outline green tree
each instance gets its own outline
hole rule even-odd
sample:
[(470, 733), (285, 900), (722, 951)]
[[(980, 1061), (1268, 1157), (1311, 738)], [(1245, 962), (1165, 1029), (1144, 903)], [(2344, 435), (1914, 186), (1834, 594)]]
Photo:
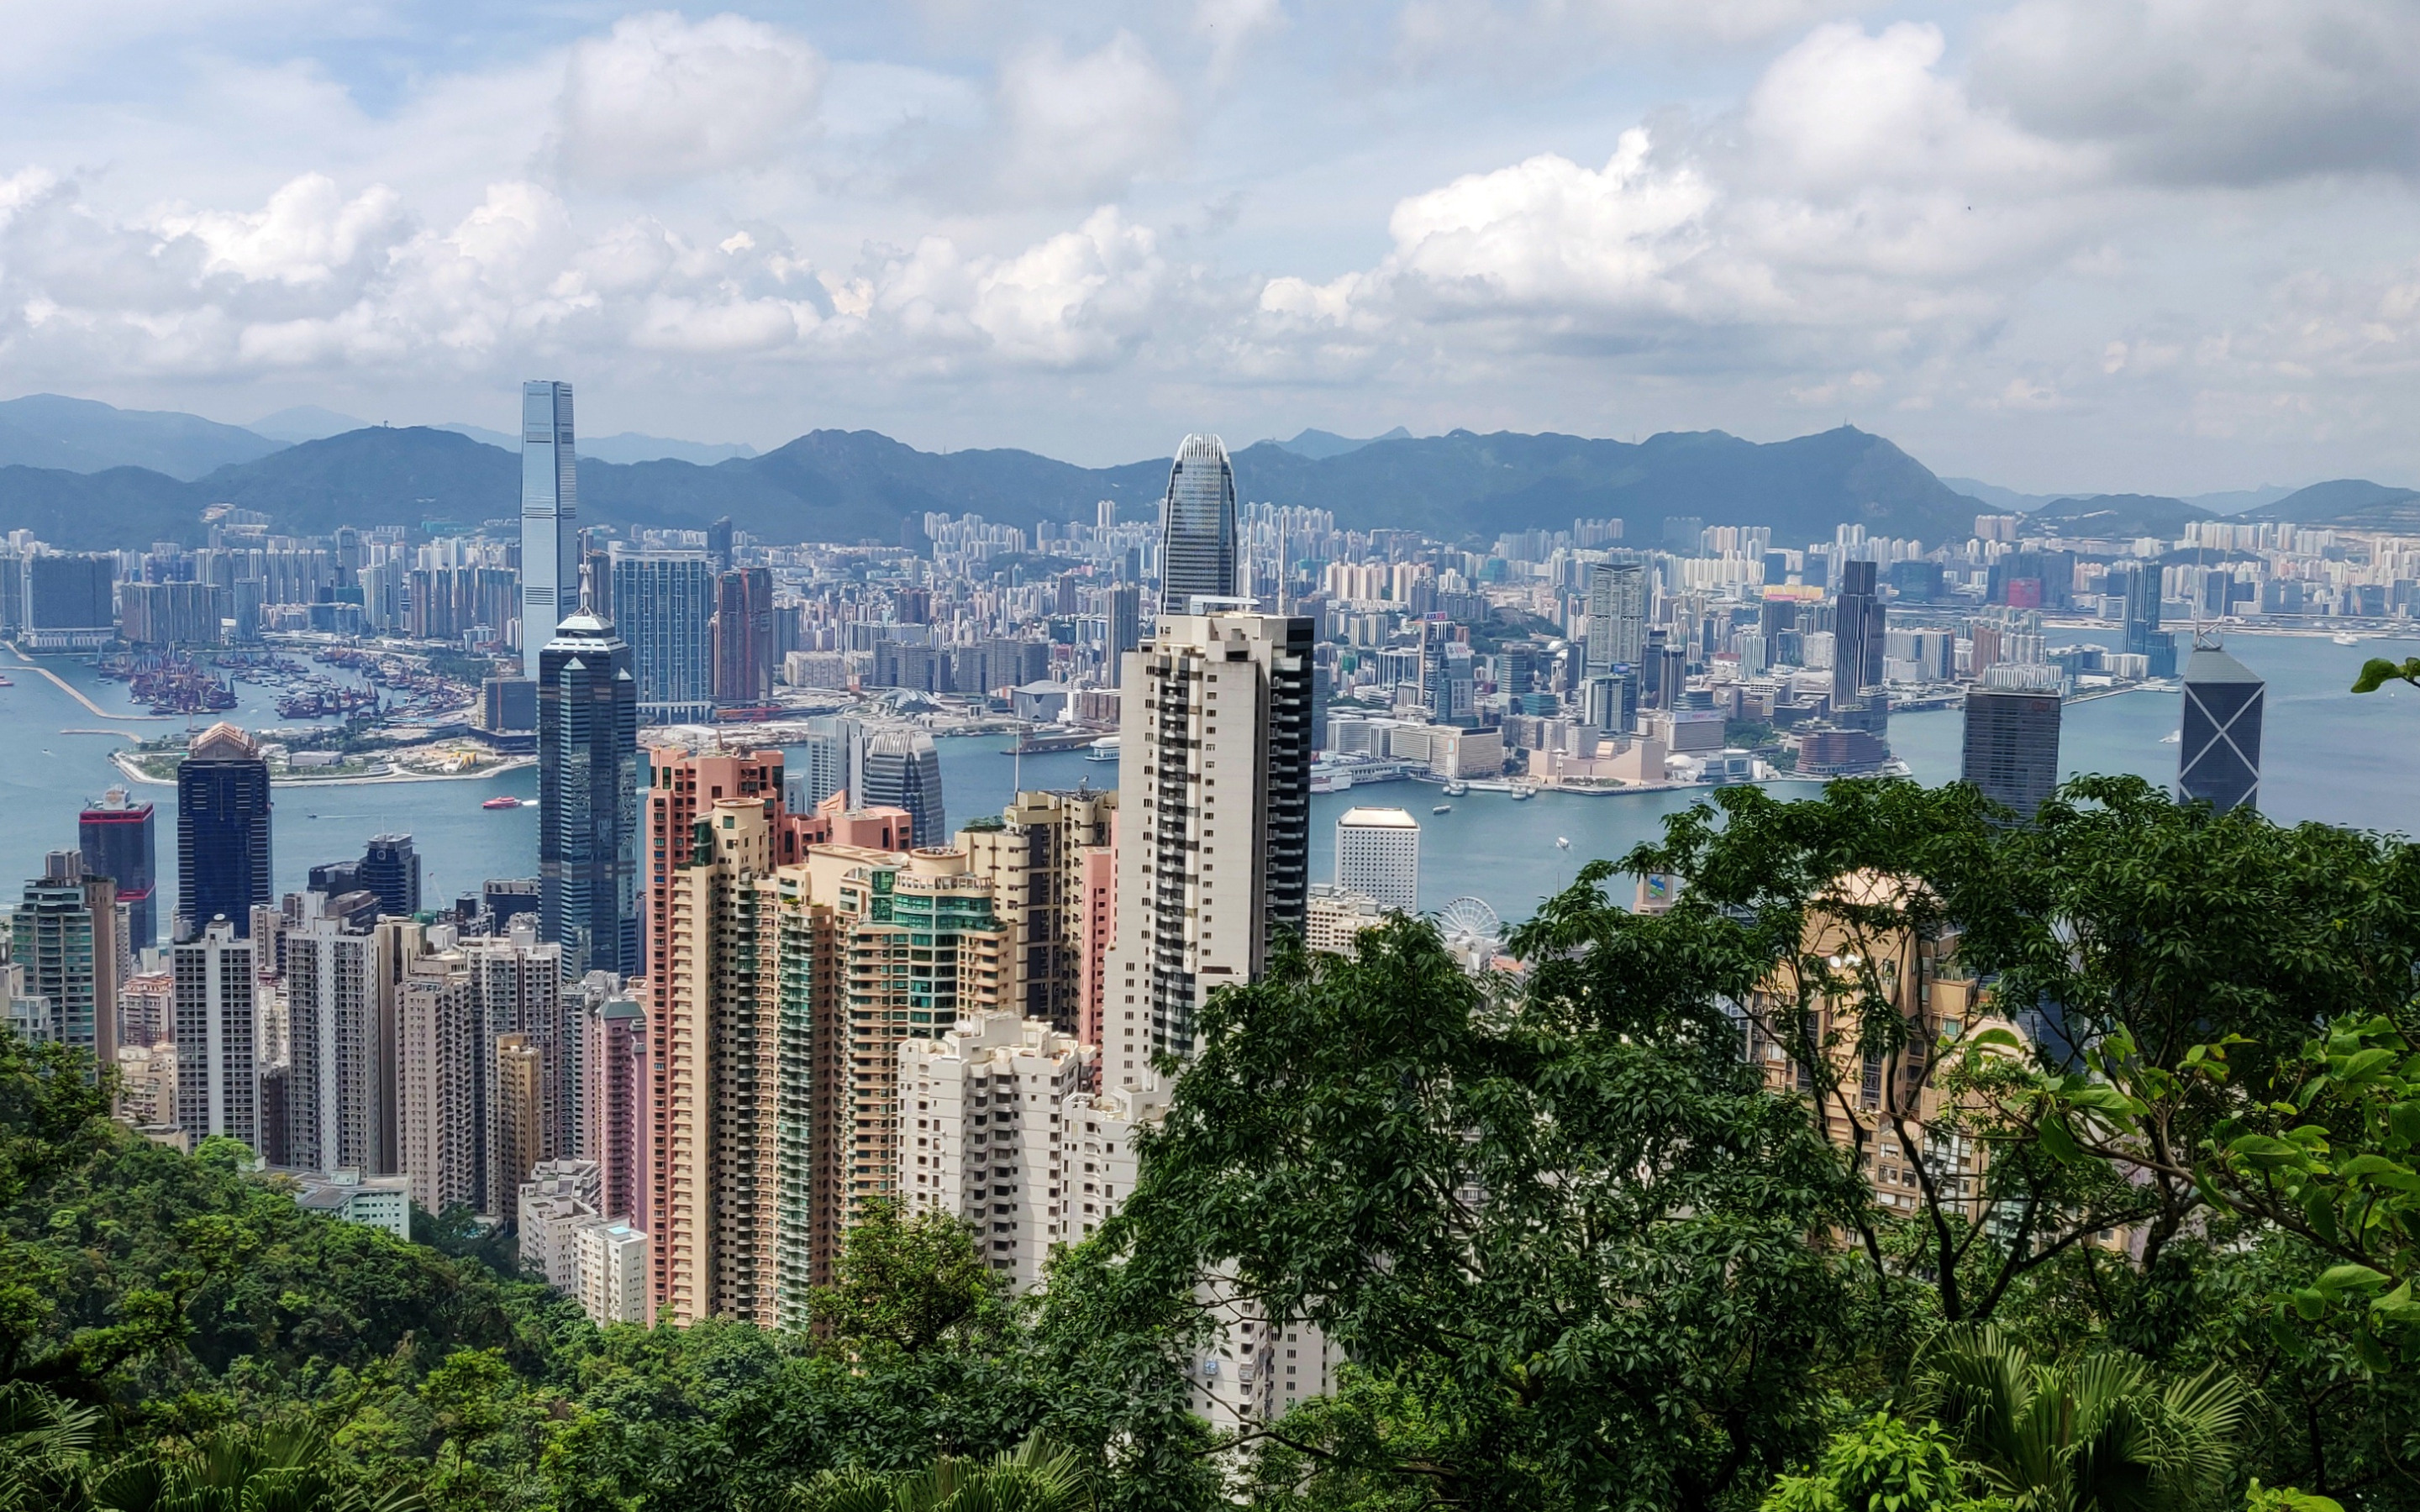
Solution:
[(816, 1289), (810, 1299), (810, 1317), (838, 1343), (858, 1350), (889, 1348), (912, 1355), (946, 1342), (964, 1346), (996, 1335), (1004, 1319), (1003, 1288), (977, 1250), (970, 1227), (953, 1215), (932, 1211), (904, 1218), (896, 1202), (876, 1197), (844, 1236), (835, 1286)]
[(1209, 1315), (1246, 1303), (1278, 1322), (1312, 1321), (1386, 1389), (1354, 1398), (1388, 1415), (1357, 1423), (1327, 1411), (1317, 1442), (1284, 1423), (1250, 1435), (1318, 1462), (1471, 1507), (1612, 1505), (1705, 1508), (1726, 1504), (1820, 1441), (1812, 1378), (1844, 1333), (1844, 1292), (1808, 1235), (1832, 1224), (1848, 1195), (1838, 1165), (1788, 1101), (1766, 1093), (1738, 1056), (1733, 1029), (1695, 983), (1665, 937), (1597, 902), (1554, 909), (1515, 937), (1514, 949), (1542, 964), (1525, 993), (1466, 976), (1428, 923), (1403, 919), (1363, 936), (1356, 959), (1279, 949), (1260, 982), (1213, 995), (1196, 1027), (1200, 1056), (1178, 1082), (1161, 1131), (1146, 1141), (1140, 1183), (1096, 1247), (1125, 1259), (1126, 1284), (1195, 1314), (1194, 1348), (1209, 1349)]
[(1929, 1422), (1909, 1423), (1887, 1412), (1877, 1412), (1831, 1440), (1814, 1474), (1783, 1477), (1762, 1502), (1761, 1512), (2009, 1512), (2009, 1503), (1970, 1498), (1966, 1493), (1982, 1477), (1976, 1467), (1959, 1458), (1956, 1444), (1938, 1425)]
[(794, 1489), (788, 1502), (789, 1512), (1091, 1512), (1094, 1503), (1081, 1456), (1052, 1444), (1038, 1433), (986, 1462), (945, 1457), (921, 1472), (885, 1474), (866, 1472), (826, 1472)]
[(342, 1487), (334, 1476), (326, 1435), (317, 1428), (291, 1425), (228, 1425), (182, 1446), (124, 1460), (91, 1480), (86, 1493), (94, 1512), (421, 1512), (422, 1504), (414, 1493), (400, 1489), (376, 1494)]
[(1929, 1350), (1911, 1393), (1916, 1403), (1947, 1429), (1993, 1489), (2028, 1512), (2184, 1512), (2215, 1504), (2230, 1481), (2247, 1394), (2236, 1381), (2212, 1369), (2161, 1387), (2143, 1360), (2112, 1352), (2096, 1352), (2065, 1366), (2040, 1363), (1993, 1327), (1966, 1325), (1947, 1329)]

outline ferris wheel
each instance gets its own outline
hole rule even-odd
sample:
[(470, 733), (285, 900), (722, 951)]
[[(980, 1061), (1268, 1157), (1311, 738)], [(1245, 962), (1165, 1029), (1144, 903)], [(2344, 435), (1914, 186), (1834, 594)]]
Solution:
[(1440, 927), (1449, 940), (1465, 940), (1493, 942), (1500, 937), (1502, 927), (1500, 917), (1489, 903), (1476, 897), (1464, 896), (1453, 899), (1438, 915)]

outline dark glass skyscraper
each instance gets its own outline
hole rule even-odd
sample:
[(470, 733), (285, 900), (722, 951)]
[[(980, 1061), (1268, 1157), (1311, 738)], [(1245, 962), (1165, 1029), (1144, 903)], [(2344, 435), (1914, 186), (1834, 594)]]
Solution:
[(2181, 799), (2207, 801), (2222, 812), (2242, 803), (2257, 808), (2261, 733), (2266, 686), (2258, 676), (2219, 648), (2196, 646), (2184, 671), (2179, 786)]
[(712, 693), (715, 703), (735, 706), (761, 704), (769, 698), (773, 681), (774, 638), (771, 574), (766, 567), (727, 569), (716, 578), (712, 628)]
[(132, 802), (125, 788), (112, 788), (100, 803), (87, 806), (81, 813), (79, 826), (80, 848), (86, 875), (110, 877), (116, 885), (116, 900), (128, 907), (130, 947), (137, 951), (158, 943), (155, 907), (156, 862), (153, 804)]
[(177, 938), (196, 937), (214, 918), (225, 918), (237, 938), (248, 937), (251, 909), (271, 899), (271, 801), (267, 765), (247, 733), (223, 721), (196, 736), (178, 772), (179, 888)]
[(1121, 582), (1109, 588), (1105, 595), (1107, 641), (1106, 648), (1108, 682), (1112, 687), (1122, 686), (1125, 655), (1137, 649), (1140, 643), (1140, 591), (1133, 585)]
[(371, 838), (358, 868), (359, 886), (378, 895), (380, 915), (409, 916), (421, 911), (421, 865), (411, 835), (388, 833)]
[(558, 624), (579, 607), (576, 451), (574, 438), (572, 385), (565, 382), (538, 380), (525, 383), (523, 395), (521, 531), (522, 639), (524, 676), (540, 676), (540, 659)]
[(1988, 797), (2029, 820), (2057, 784), (2062, 708), (2058, 693), (1972, 687), (1965, 698), (1962, 779), (1980, 790)]
[(1237, 594), (1238, 532), (1233, 470), (1221, 440), (1214, 435), (1187, 435), (1175, 458), (1161, 514), (1159, 614), (1164, 616), (1190, 612), (1190, 601), (1198, 596), (1226, 599)]
[(1877, 592), (1877, 565), (1870, 561), (1850, 561), (1842, 563), (1840, 590), (1835, 607), (1832, 704), (1835, 715), (1852, 705), (1865, 705), (1869, 697), (1878, 703), (1882, 698), (1885, 613)]
[(639, 968), (637, 700), (629, 649), (610, 625), (583, 609), (565, 620), (541, 654), (539, 676), (539, 849), (542, 934), (563, 945), (563, 969), (573, 980), (593, 969), (632, 976)]
[(2137, 567), (2126, 577), (2124, 597), (2124, 650), (2130, 654), (2145, 656), (2149, 661), (2148, 675), (2166, 678), (2176, 674), (2176, 650), (2173, 634), (2162, 631), (2161, 568), (2149, 563)]

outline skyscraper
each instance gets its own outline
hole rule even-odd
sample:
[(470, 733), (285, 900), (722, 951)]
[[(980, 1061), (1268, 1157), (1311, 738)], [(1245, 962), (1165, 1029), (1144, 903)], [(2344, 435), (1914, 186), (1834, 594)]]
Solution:
[(1163, 616), (1186, 614), (1196, 596), (1227, 599), (1238, 594), (1238, 532), (1233, 471), (1222, 440), (1214, 435), (1188, 435), (1180, 445), (1161, 508), (1160, 591), (1159, 613)]
[(115, 883), (110, 877), (87, 875), (79, 851), (56, 851), (46, 856), (44, 874), (26, 883), (21, 903), (11, 917), (11, 961), (23, 968), (26, 993), (49, 1000), (51, 1038), (92, 1054), (96, 1070), (116, 1065), (121, 941)]
[(1116, 933), (1106, 983), (1104, 1086), (1153, 1086), (1152, 1056), (1163, 1052), (1189, 1057), (1199, 1003), (1216, 986), (1249, 982), (1262, 969), (1273, 931), (1302, 928), (1308, 888), (1312, 627), (1308, 619), (1224, 613), (1165, 616), (1134, 660), (1139, 674), (1122, 701)]
[(369, 841), (357, 871), (357, 886), (378, 895), (381, 915), (409, 916), (420, 912), (422, 897), (420, 860), (411, 835), (391, 833), (375, 836)]
[(2058, 693), (1970, 687), (1964, 702), (1962, 779), (2028, 821), (2055, 789), (2058, 779), (2062, 706)]
[(578, 1147), (582, 1157), (597, 1162), (600, 1181), (599, 1210), (606, 1217), (644, 1222), (648, 1110), (647, 1027), (642, 1005), (628, 995), (604, 996), (583, 1013), (581, 1067), (588, 1084), (581, 1101), (585, 1125)]
[(1140, 590), (1132, 584), (1119, 583), (1108, 589), (1105, 596), (1107, 641), (1105, 649), (1109, 685), (1112, 687), (1122, 686), (1125, 654), (1134, 651), (1140, 643)]
[(116, 885), (116, 900), (128, 909), (130, 950), (138, 951), (155, 945), (158, 939), (155, 908), (156, 861), (153, 804), (132, 802), (126, 788), (110, 788), (100, 803), (87, 805), (79, 817), (79, 839), (85, 872), (89, 875), (110, 877)]
[(2162, 570), (2156, 563), (2146, 563), (2135, 568), (2125, 579), (2124, 651), (2148, 657), (2148, 676), (2166, 677), (2176, 675), (2176, 650), (2173, 634), (2161, 630), (2162, 606)]
[(193, 936), (177, 944), (172, 951), (174, 1031), (178, 1057), (177, 1122), (194, 1142), (215, 1135), (230, 1136), (256, 1149), (260, 1149), (259, 1107), (260, 1085), (256, 994), (257, 979), (253, 943), (237, 935), (232, 920), (215, 917), (199, 925)]
[(2266, 684), (2246, 667), (2216, 646), (2195, 646), (2183, 675), (2179, 789), (2180, 799), (2207, 801), (2222, 812), (2242, 804), (2257, 808), (2261, 736)]
[(1604, 674), (1618, 667), (1636, 667), (1642, 659), (1646, 645), (1647, 583), (1645, 564), (1636, 562), (1613, 562), (1592, 564), (1590, 574), (1588, 606), (1589, 622), (1586, 647), (1586, 672), (1590, 675)]
[(939, 761), (931, 733), (918, 726), (886, 724), (859, 727), (851, 762), (850, 803), (857, 808), (895, 807), (910, 814), (912, 838), (918, 845), (946, 845), (948, 830)]
[(769, 568), (752, 567), (726, 570), (716, 578), (712, 635), (712, 694), (714, 702), (727, 706), (762, 704), (770, 696), (775, 664), (772, 582)]
[(727, 515), (717, 518), (707, 529), (707, 555), (712, 570), (718, 574), (730, 570), (733, 564), (734, 523)]
[(617, 545), (611, 560), (613, 623), (631, 648), (641, 724), (704, 723), (711, 720), (715, 573), (706, 555), (693, 552), (624, 553)]
[(289, 1045), (286, 1147), (288, 1165), (319, 1172), (349, 1167), (381, 1175), (393, 1169), (396, 1068), (389, 1036), (395, 1027), (394, 931), (378, 927), (363, 928), (346, 918), (324, 917), (301, 921), (283, 937)]
[(1386, 909), (1418, 913), (1420, 829), (1413, 816), (1403, 809), (1353, 807), (1338, 818), (1335, 830), (1335, 884), (1371, 898)]
[(850, 777), (850, 758), (858, 733), (854, 722), (844, 718), (827, 717), (809, 721), (804, 740), (791, 748), (795, 763), (785, 779), (783, 795), (785, 808), (793, 813), (809, 813), (836, 793), (847, 793)]
[(238, 938), (248, 936), (252, 908), (268, 905), (271, 897), (271, 801), (267, 766), (252, 738), (233, 724), (220, 721), (194, 738), (178, 773), (179, 890), (178, 912), (179, 938), (203, 930), (213, 918), (225, 918)]
[(537, 380), (524, 383), (522, 434), (521, 638), (524, 675), (541, 677), (541, 659), (559, 625), (579, 609), (577, 488), (572, 386), (566, 382)]
[(563, 946), (565, 971), (574, 979), (593, 969), (631, 976), (639, 970), (637, 702), (628, 646), (597, 616), (581, 609), (565, 620), (543, 652), (539, 669), (539, 846), (542, 934)]
[(1840, 590), (1835, 607), (1832, 707), (1835, 717), (1854, 706), (1874, 715), (1881, 709), (1885, 626), (1885, 609), (1877, 592), (1877, 566), (1872, 561), (1853, 561), (1842, 563)]
[(991, 882), (995, 915), (1008, 933), (1012, 981), (1004, 1001), (1026, 1018), (1047, 1021), (1063, 1034), (1077, 1034), (1082, 1014), (1090, 903), (1085, 883), (1085, 856), (1111, 841), (1117, 800), (1116, 793), (1027, 791), (1016, 793), (999, 819), (984, 818), (968, 825), (955, 839), (968, 853), (970, 871)]

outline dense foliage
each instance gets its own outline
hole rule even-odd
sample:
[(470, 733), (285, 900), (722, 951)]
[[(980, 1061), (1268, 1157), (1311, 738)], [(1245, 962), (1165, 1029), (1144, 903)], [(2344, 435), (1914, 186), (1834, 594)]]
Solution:
[[(1385, 1512), (1436, 1507), (1819, 1512), (2420, 1511), (2420, 853), (2395, 840), (2177, 806), (2137, 782), (2093, 779), (2016, 826), (1966, 790), (1846, 781), (1801, 804), (1730, 789), (1624, 864), (1679, 879), (1680, 902), (1659, 916), (1617, 907), (1600, 864), (1513, 935), (1519, 977), (1469, 976), (1422, 921), (1395, 920), (1342, 958), (1282, 948), (1261, 982), (1217, 995), (1125, 1211), (1056, 1263), (1043, 1297), (1004, 1296), (955, 1225), (881, 1210), (854, 1234), (810, 1336), (732, 1324), (597, 1329), (457, 1215), (423, 1220), (416, 1245), (305, 1212), (224, 1141), (182, 1156), (110, 1124), (106, 1090), (70, 1051), (0, 1042), (0, 1508), (761, 1509), (1007, 1506)], [(1332, 1391), (1231, 1435), (1192, 1415), (1205, 1363), (1237, 1353), (1217, 1321), (1239, 1308), (1323, 1335), (1345, 1360)], [(1937, 1028), (1904, 1005), (1980, 994), (1988, 1010)], [(1883, 1156), (1904, 1185), (1877, 1199)]]

